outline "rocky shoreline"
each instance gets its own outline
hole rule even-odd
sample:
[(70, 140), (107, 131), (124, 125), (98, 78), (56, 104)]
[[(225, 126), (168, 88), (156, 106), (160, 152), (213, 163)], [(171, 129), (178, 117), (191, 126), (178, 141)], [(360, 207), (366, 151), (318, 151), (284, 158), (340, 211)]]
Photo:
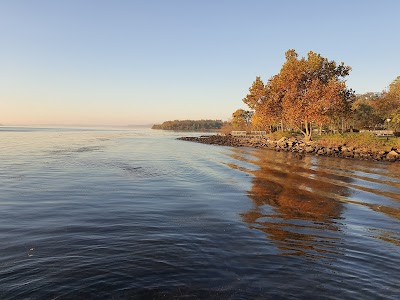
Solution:
[(266, 137), (240, 137), (213, 135), (207, 135), (209, 136), (191, 137), (181, 137), (177, 139), (179, 140), (197, 142), (199, 143), (215, 145), (237, 147), (249, 147), (265, 149), (269, 149), (277, 151), (281, 151), (298, 153), (300, 158), (307, 154), (311, 155), (337, 157), (352, 159), (383, 161), (393, 162), (400, 161), (400, 149), (393, 148), (389, 151), (373, 151), (369, 149), (363, 148), (358, 149), (354, 147), (343, 145), (335, 147), (327, 147), (319, 145), (318, 142), (313, 141), (307, 142), (294, 138), (286, 138), (284, 137), (279, 140), (272, 140)]

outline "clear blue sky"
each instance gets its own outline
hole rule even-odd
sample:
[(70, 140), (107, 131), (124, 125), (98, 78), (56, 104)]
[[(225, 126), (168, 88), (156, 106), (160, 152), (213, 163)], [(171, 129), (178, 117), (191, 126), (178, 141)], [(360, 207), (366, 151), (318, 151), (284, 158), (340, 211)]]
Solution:
[(400, 74), (400, 0), (277, 1), (193, 0), (116, 1), (88, 0), (42, 1), (0, 0), (0, 124), (94, 124), (115, 125), (152, 123), (172, 119), (227, 119), (235, 109), (245, 107), (241, 100), (258, 74), (265, 80), (279, 72), (286, 50), (294, 48), (302, 57), (312, 50), (338, 62), (343, 61), (354, 69), (348, 79), (348, 85), (358, 93), (382, 90)]

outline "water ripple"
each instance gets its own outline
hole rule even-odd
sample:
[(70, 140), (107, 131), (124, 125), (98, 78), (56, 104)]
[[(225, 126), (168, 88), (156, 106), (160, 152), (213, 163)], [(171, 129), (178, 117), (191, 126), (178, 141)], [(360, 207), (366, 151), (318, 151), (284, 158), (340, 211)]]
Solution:
[(145, 130), (44, 130), (1, 130), (0, 162), (0, 299), (316, 299), (397, 299), (400, 294), (398, 266), (400, 262), (400, 165), (308, 156), (300, 160), (290, 153), (211, 146), (174, 140), (180, 134)]

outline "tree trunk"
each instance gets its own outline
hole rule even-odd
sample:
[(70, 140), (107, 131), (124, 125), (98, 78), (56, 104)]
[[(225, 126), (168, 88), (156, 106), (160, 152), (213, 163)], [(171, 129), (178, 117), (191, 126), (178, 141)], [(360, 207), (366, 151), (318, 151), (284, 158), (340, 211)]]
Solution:
[(345, 132), (344, 127), (344, 119), (342, 116), (342, 133), (344, 133)]
[(307, 132), (302, 131), (303, 134), (306, 142), (312, 141), (312, 137), (310, 133), (311, 132), (305, 133)]
[(302, 130), (302, 134), (303, 133), (305, 137), (305, 141), (307, 142), (312, 140), (312, 136), (311, 123), (308, 123), (308, 122), (306, 119), (304, 123), (305, 125), (305, 131)]

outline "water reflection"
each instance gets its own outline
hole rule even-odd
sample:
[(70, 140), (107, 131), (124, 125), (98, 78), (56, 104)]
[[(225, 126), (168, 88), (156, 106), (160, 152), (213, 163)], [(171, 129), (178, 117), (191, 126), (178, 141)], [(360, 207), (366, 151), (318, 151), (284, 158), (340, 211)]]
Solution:
[[(282, 255), (299, 255), (311, 258), (328, 258), (333, 254), (337, 254), (336, 247), (339, 243), (339, 236), (336, 232), (340, 230), (340, 216), (343, 209), (343, 204), (334, 198), (323, 195), (317, 192), (321, 190), (342, 195), (348, 195), (349, 191), (343, 186), (338, 186), (318, 179), (320, 176), (317, 164), (313, 164), (313, 157), (300, 160), (288, 159), (287, 155), (274, 156), (273, 162), (265, 151), (256, 151), (252, 154), (253, 158), (249, 160), (259, 168), (255, 170), (246, 170), (253, 175), (252, 187), (248, 194), (253, 202), (253, 207), (241, 215), (243, 220), (250, 228), (259, 230), (265, 233), (270, 241), (276, 245)], [(244, 154), (241, 149), (235, 149), (231, 157), (244, 161), (249, 161)]]
[[(362, 215), (354, 220), (359, 225), (365, 223), (365, 230), (369, 231), (373, 238), (396, 245), (400, 244), (399, 234), (390, 230), (380, 228), (381, 218), (400, 219), (399, 196), (399, 182), (397, 173), (398, 167), (393, 164), (387, 166), (369, 162), (351, 162), (341, 159), (317, 158), (313, 156), (307, 156), (301, 159), (292, 153), (277, 153), (269, 151), (242, 149), (233, 149), (230, 156), (239, 162), (228, 166), (253, 174), (252, 187), (247, 193), (252, 200), (253, 206), (250, 210), (241, 214), (243, 221), (247, 223), (250, 228), (259, 230), (266, 234), (267, 239), (274, 243), (282, 255), (292, 255), (305, 256), (311, 258), (332, 258), (343, 252), (340, 247), (343, 228), (347, 226), (343, 225), (344, 218), (343, 214), (345, 210), (363, 211)], [(368, 215), (372, 216), (374, 221), (364, 222)], [(250, 169), (245, 167), (249, 163), (257, 168)]]

